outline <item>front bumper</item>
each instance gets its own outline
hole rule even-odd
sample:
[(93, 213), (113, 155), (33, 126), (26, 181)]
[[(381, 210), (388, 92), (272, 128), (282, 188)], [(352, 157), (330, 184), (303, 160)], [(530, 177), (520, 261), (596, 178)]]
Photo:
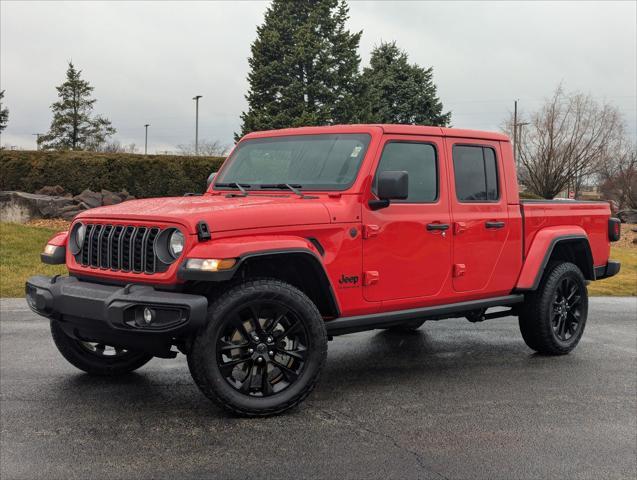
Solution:
[[(81, 341), (97, 341), (119, 347), (142, 351), (158, 356), (170, 356), (170, 349), (173, 344), (197, 331), (206, 321), (208, 302), (205, 296), (160, 291), (149, 286), (132, 284), (122, 287), (83, 281), (73, 277), (58, 277), (35, 276), (28, 279), (25, 286), (28, 305), (34, 312), (58, 322), (69, 336)], [(144, 318), (144, 309), (151, 311), (150, 321)]]

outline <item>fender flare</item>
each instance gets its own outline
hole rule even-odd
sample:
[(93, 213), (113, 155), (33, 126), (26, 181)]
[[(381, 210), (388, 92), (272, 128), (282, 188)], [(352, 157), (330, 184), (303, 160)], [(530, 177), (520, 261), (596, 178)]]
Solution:
[(590, 280), (594, 280), (595, 278), (593, 259), (588, 236), (581, 227), (574, 226), (569, 228), (559, 227), (550, 227), (540, 230), (535, 236), (525, 260), (515, 288), (516, 291), (533, 291), (537, 289), (553, 252), (557, 245), (566, 243), (577, 242), (583, 244), (586, 257), (585, 261), (589, 268), (590, 272), (584, 271), (584, 276)]
[(69, 232), (67, 231), (60, 231), (51, 236), (47, 243), (48, 244), (57, 246), (66, 247), (68, 239)]
[[(324, 253), (322, 245), (314, 238), (305, 238), (293, 236), (252, 236), (248, 237), (238, 237), (209, 242), (201, 243), (192, 248), (181, 262), (178, 271), (178, 276), (181, 280), (211, 282), (223, 282), (232, 280), (237, 272), (250, 260), (264, 257), (285, 255), (290, 256), (296, 256), (300, 255), (308, 259), (334, 311), (340, 315), (340, 307), (331, 281), (321, 258)], [(185, 263), (188, 258), (236, 258), (237, 262), (231, 269), (217, 272), (203, 272), (189, 271), (185, 269)]]

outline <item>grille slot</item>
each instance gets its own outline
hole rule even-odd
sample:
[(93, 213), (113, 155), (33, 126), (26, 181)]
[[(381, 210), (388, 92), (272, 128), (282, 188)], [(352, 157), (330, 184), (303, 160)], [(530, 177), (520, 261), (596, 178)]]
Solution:
[(76, 261), (85, 267), (107, 269), (126, 272), (151, 274), (166, 271), (169, 265), (159, 260), (155, 251), (155, 240), (162, 230), (158, 227), (139, 227), (120, 225), (88, 224), (86, 228), (86, 233), (82, 249), (76, 256)]

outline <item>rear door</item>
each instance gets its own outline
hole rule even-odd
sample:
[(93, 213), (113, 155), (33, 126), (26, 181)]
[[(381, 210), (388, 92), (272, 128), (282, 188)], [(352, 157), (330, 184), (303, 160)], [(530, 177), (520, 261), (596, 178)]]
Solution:
[(409, 197), (405, 200), (394, 200), (388, 207), (374, 211), (366, 203), (363, 208), (363, 237), (364, 295), (367, 301), (382, 301), (434, 296), (439, 292), (449, 275), (451, 258), (450, 219), (447, 190), (446, 167), (442, 159), (444, 144), (441, 138), (434, 137), (397, 135), (385, 137), (375, 163), (374, 186), (380, 171), (407, 171), (409, 175)]
[(489, 284), (496, 273), (496, 268), (509, 234), (510, 229), (503, 177), (503, 170), (498, 142), (480, 141), (469, 139), (448, 138), (445, 140), (451, 173), (450, 180), (451, 193), (450, 198), (453, 226), (453, 264), (452, 269), (453, 287), (456, 292), (490, 292)]

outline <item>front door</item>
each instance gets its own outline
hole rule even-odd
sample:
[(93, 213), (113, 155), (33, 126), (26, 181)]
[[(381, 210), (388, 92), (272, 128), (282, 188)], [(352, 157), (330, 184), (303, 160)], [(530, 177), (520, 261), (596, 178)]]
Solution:
[(398, 135), (385, 137), (377, 159), (373, 186), (380, 171), (407, 171), (409, 176), (409, 197), (405, 200), (392, 200), (390, 206), (374, 211), (366, 203), (363, 208), (363, 247), (364, 295), (367, 301), (383, 301), (433, 296), (439, 292), (449, 275), (451, 259), (450, 215), (447, 197), (446, 167), (440, 156), (444, 146), (441, 138), (431, 137)]
[(499, 153), (499, 144), (495, 142), (455, 139), (447, 139), (447, 156), (450, 160), (451, 207), (453, 222), (453, 287), (456, 292), (479, 292), (489, 293), (489, 286), (497, 272), (496, 268), (510, 231), (508, 211), (502, 179), (502, 163)]

